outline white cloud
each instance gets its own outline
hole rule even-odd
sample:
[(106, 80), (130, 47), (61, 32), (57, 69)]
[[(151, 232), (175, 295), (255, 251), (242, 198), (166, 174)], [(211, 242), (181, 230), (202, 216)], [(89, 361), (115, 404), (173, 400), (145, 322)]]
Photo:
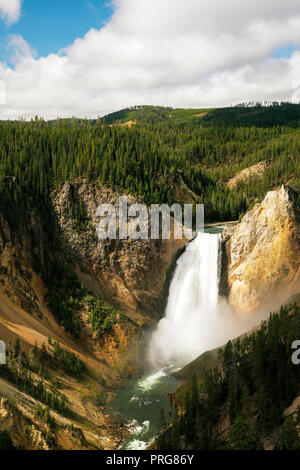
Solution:
[(17, 34), (9, 35), (6, 48), (9, 58), (10, 62), (13, 64), (17, 64), (29, 58), (37, 57), (37, 53), (30, 45), (21, 35)]
[(22, 0), (0, 0), (0, 15), (1, 17), (6, 19), (6, 21), (10, 24), (17, 22), (19, 20), (21, 12), (21, 6)]
[(4, 64), (0, 65), (0, 78), (6, 82), (7, 104), (0, 108), (1, 118), (22, 116), (29, 117), (39, 114), (47, 118), (72, 115), (93, 117), (134, 104), (156, 104), (176, 106), (219, 106), (248, 100), (267, 99), (300, 99), (300, 52), (285, 60), (271, 59), (274, 49), (285, 44), (293, 44), (300, 49), (300, 0), (275, 0), (263, 3), (258, 0), (118, 0), (113, 0), (115, 12), (110, 21), (100, 30), (90, 30), (84, 37), (77, 40), (60, 54), (36, 59), (29, 45), (17, 37), (17, 52), (14, 56), (15, 66), (13, 70)]

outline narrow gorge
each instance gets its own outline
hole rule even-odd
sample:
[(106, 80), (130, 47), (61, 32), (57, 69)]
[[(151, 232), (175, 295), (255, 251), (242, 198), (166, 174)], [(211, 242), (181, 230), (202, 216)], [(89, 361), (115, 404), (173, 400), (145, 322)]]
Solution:
[[(79, 397), (68, 395), (71, 404), (90, 422), (87, 413), (94, 411), (93, 426), (108, 413), (113, 422), (98, 438), (95, 426), (92, 439), (106, 448), (111, 446), (132, 449), (146, 449), (156, 437), (162, 408), (167, 412), (171, 411), (169, 397), (186, 377), (203, 372), (203, 361), (210, 367), (216, 363), (202, 360), (207, 354), (253, 328), (269, 315), (271, 309), (279, 309), (283, 299), (287, 302), (300, 292), (299, 279), (300, 252), (299, 219), (296, 193), (285, 186), (269, 194), (245, 216), (239, 224), (208, 227), (191, 242), (181, 241), (145, 242), (99, 242), (93, 235), (97, 221), (94, 216), (97, 203), (117, 200), (115, 194), (104, 188), (93, 188), (83, 181), (66, 183), (59, 193), (53, 194), (53, 203), (57, 218), (57, 238), (71, 259), (77, 276), (85, 287), (111, 302), (125, 314), (100, 341), (90, 327), (84, 309), (77, 310), (76, 317), (81, 326), (81, 340), (75, 342), (58, 327), (56, 319), (51, 316), (42, 296), (43, 282), (32, 270), (27, 272), (36, 252), (24, 237), (13, 243), (9, 227), (3, 220), (1, 267), (2, 284), (1, 305), (9, 321), (16, 322), (21, 318), (37, 332), (30, 336), (26, 330), (17, 330), (25, 351), (36, 344), (42, 345), (51, 336), (78, 354), (88, 367), (88, 381), (103, 395), (101, 407), (97, 409), (91, 402), (88, 408), (78, 404), (87, 400), (87, 391), (82, 386)], [(72, 208), (78, 196), (84, 201), (90, 226), (86, 232), (75, 231)], [(13, 339), (16, 326), (8, 326), (2, 317), (1, 324), (2, 337), (6, 340)], [(25, 400), (21, 410), (28, 420), (31, 414)], [(77, 446), (71, 436), (67, 436), (71, 446)], [(60, 388), (60, 393), (67, 393), (67, 388)], [(9, 266), (15, 270), (7, 275)], [(84, 434), (91, 439), (91, 432)], [(118, 440), (112, 436), (118, 432)], [(102, 386), (96, 385), (100, 378)], [(41, 230), (36, 224), (34, 230)]]

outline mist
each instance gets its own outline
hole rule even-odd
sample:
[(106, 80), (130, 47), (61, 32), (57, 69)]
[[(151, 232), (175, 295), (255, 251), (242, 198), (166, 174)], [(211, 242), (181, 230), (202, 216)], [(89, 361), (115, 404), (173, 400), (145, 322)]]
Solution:
[(157, 370), (164, 367), (181, 367), (192, 361), (205, 352), (222, 346), (228, 342), (256, 327), (269, 316), (270, 312), (278, 309), (279, 303), (274, 301), (273, 305), (267, 304), (256, 311), (247, 314), (242, 312), (238, 313), (229, 305), (226, 299), (219, 297), (219, 291), (221, 260), (221, 234), (203, 234), (199, 233), (197, 238), (188, 245), (183, 255), (179, 258), (170, 287), (165, 316), (159, 323), (149, 342), (148, 353), (148, 359), (152, 369)]

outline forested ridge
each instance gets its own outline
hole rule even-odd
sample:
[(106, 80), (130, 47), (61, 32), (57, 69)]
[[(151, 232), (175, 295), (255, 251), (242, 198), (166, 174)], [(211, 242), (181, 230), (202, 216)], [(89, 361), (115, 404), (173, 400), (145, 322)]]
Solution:
[[(225, 348), (219, 351), (220, 366), (211, 371), (207, 371), (199, 377), (194, 375), (180, 396), (181, 404), (178, 410), (178, 400), (174, 409), (174, 417), (169, 424), (162, 412), (161, 426), (163, 430), (158, 437), (156, 445), (159, 450), (197, 449), (208, 450), (222, 449), (243, 450), (262, 450), (264, 439), (269, 438), (277, 450), (300, 450), (300, 438), (297, 429), (300, 423), (300, 409), (284, 419), (283, 413), (292, 403), (299, 393), (300, 368), (292, 363), (292, 344), (300, 333), (300, 307), (296, 305), (286, 306), (282, 307), (280, 313), (271, 315), (268, 321), (264, 321), (257, 331), (233, 342), (229, 341)], [(229, 426), (223, 425), (223, 432), (218, 425), (227, 415), (229, 419)]]
[[(267, 106), (255, 105), (212, 110), (174, 110), (167, 108), (145, 106), (122, 111), (94, 121), (72, 119), (47, 122), (37, 118), (31, 122), (19, 121), (1, 121), (0, 126), (0, 211), (14, 223), (27, 213), (36, 210), (41, 213), (51, 210), (50, 197), (52, 190), (66, 181), (81, 177), (109, 186), (120, 192), (126, 192), (144, 199), (148, 204), (182, 202), (175, 199), (175, 188), (183, 183), (195, 194), (194, 202), (205, 203), (207, 220), (225, 220), (238, 218), (257, 201), (262, 199), (267, 191), (283, 183), (289, 183), (298, 187), (300, 162), (300, 105), (274, 103)], [(225, 183), (238, 172), (260, 161), (267, 162), (267, 168), (263, 176), (254, 176), (230, 190)], [(130, 127), (120, 125), (130, 119), (136, 123)]]

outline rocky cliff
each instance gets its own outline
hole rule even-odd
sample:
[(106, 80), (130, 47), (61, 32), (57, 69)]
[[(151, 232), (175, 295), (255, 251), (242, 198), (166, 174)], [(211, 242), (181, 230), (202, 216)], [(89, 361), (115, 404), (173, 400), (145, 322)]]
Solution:
[[(64, 394), (73, 417), (70, 421), (50, 410), (56, 422), (56, 435), (55, 448), (85, 448), (74, 435), (73, 429), (81, 428), (83, 433), (94, 448), (114, 449), (119, 447), (123, 434), (128, 431), (119, 421), (108, 417), (104, 405), (113, 398), (115, 387), (119, 386), (122, 380), (136, 376), (140, 372), (145, 326), (155, 325), (163, 312), (174, 265), (187, 241), (180, 241), (100, 241), (96, 236), (96, 227), (99, 222), (96, 212), (99, 204), (112, 203), (117, 209), (119, 195), (108, 188), (79, 179), (65, 184), (52, 194), (52, 207), (47, 214), (28, 214), (26, 221), (13, 226), (0, 213), (0, 339), (13, 344), (19, 339), (22, 353), (30, 357), (34, 347), (41, 351), (50, 341), (57, 342), (66, 350), (76, 355), (85, 365), (85, 371), (80, 379), (72, 377), (50, 362), (45, 365), (49, 379), (36, 373), (32, 374), (32, 381), (42, 380), (48, 391), (54, 380), (56, 393)], [(7, 401), (0, 403), (0, 431), (9, 432), (15, 446), (19, 447), (22, 443), (27, 448), (46, 448), (47, 442), (43, 440), (45, 428), (43, 421), (34, 414), (34, 400), (27, 398), (11, 383), (0, 377), (0, 399), (8, 400), (13, 405), (8, 409)], [(111, 308), (119, 309), (115, 322), (110, 330), (99, 336), (96, 330), (92, 328), (90, 306), (81, 299), (78, 283), (69, 285), (68, 276), (77, 279), (74, 270), (81, 281), (84, 295), (107, 301)], [(79, 323), (78, 334), (71, 333), (60, 320), (56, 306), (50, 307), (48, 294), (51, 289), (70, 306), (72, 318)], [(12, 424), (14, 420), (19, 422), (27, 436), (14, 433)], [(20, 397), (25, 400), (26, 410), (17, 406), (20, 402)], [(129, 204), (137, 202), (134, 198), (128, 197)], [(66, 272), (60, 268), (65, 265), (69, 266)], [(20, 374), (27, 373), (21, 367)]]
[[(159, 319), (163, 313), (171, 272), (178, 256), (186, 244), (186, 240), (139, 240), (135, 241), (127, 240), (99, 240), (96, 235), (96, 227), (99, 222), (96, 212), (99, 204), (113, 204), (118, 214), (118, 203), (119, 195), (106, 187), (91, 184), (84, 180), (77, 180), (71, 183), (67, 182), (60, 190), (53, 194), (53, 204), (57, 217), (61, 233), (62, 242), (77, 263), (79, 278), (99, 295), (107, 299), (133, 317), (135, 321), (141, 321), (140, 315), (150, 320)], [(76, 214), (73, 208), (80, 205), (84, 212), (88, 223), (81, 227), (76, 224)], [(128, 200), (129, 205), (139, 202), (129, 195)]]
[(230, 303), (237, 311), (248, 313), (261, 307), (278, 306), (300, 291), (300, 232), (298, 194), (286, 186), (282, 186), (281, 188), (268, 193), (262, 203), (256, 204), (254, 208), (245, 215), (240, 224), (236, 226), (226, 228), (223, 234), (224, 249), (223, 258), (222, 289), (223, 295), (227, 295)]
[(26, 416), (14, 405), (7, 399), (0, 397), (0, 431), (9, 433), (10, 436), (15, 447), (20, 449), (35, 450), (50, 450), (45, 436), (46, 433), (40, 430), (37, 425)]

